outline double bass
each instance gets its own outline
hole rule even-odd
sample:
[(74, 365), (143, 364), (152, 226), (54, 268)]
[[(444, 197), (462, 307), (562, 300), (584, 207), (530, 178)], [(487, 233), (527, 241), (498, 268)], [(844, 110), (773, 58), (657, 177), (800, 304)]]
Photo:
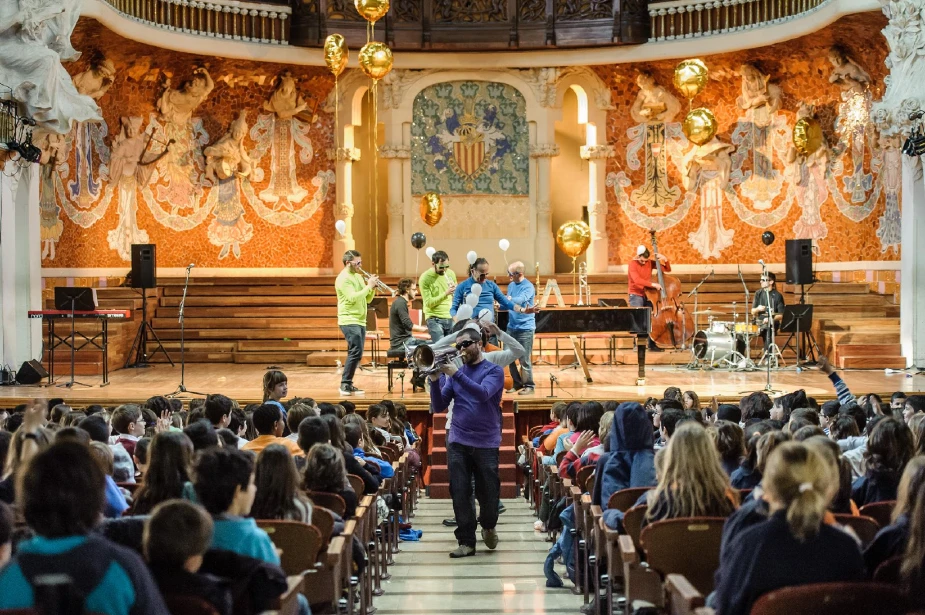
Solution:
[[(658, 282), (662, 289), (645, 288), (646, 298), (653, 304), (653, 312), (650, 337), (659, 348), (678, 348), (695, 334), (693, 318), (691, 314), (685, 310), (683, 303), (680, 298), (681, 292), (681, 283), (677, 277), (665, 274), (660, 261), (655, 257)], [(651, 234), (653, 254), (657, 256), (658, 250), (656, 237), (654, 229)]]

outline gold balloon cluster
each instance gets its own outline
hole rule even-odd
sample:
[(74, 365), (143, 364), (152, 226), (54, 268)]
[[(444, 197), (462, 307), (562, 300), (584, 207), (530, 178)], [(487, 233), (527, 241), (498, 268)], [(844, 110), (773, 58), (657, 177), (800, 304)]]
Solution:
[(681, 62), (676, 66), (674, 73), (674, 85), (689, 101), (704, 90), (708, 80), (708, 70), (705, 64), (699, 59), (689, 59)]
[(355, 0), (354, 4), (359, 14), (366, 20), (371, 23), (375, 23), (387, 14), (390, 8), (390, 0)]
[(587, 223), (579, 220), (572, 220), (564, 223), (559, 227), (556, 236), (556, 242), (559, 247), (565, 254), (574, 259), (583, 254), (589, 247), (591, 240), (591, 232)]
[(709, 109), (703, 108), (699, 108), (691, 111), (686, 115), (682, 124), (682, 130), (689, 140), (698, 146), (703, 145), (710, 141), (715, 135), (717, 131), (717, 123), (714, 115)]
[(440, 195), (435, 192), (428, 192), (423, 195), (421, 199), (420, 210), (420, 215), (423, 221), (431, 227), (435, 226), (441, 219), (443, 214), (443, 203)]
[(359, 64), (364, 73), (374, 81), (378, 81), (384, 77), (391, 71), (393, 63), (393, 57), (390, 48), (384, 43), (373, 41), (366, 44), (361, 48), (358, 58)]
[(337, 78), (344, 70), (348, 62), (349, 52), (344, 37), (340, 34), (334, 34), (327, 36), (324, 43), (324, 60), (330, 72)]
[(792, 137), (793, 143), (798, 153), (803, 156), (808, 156), (816, 152), (822, 145), (823, 138), (821, 126), (815, 118), (801, 118), (796, 123), (793, 130)]

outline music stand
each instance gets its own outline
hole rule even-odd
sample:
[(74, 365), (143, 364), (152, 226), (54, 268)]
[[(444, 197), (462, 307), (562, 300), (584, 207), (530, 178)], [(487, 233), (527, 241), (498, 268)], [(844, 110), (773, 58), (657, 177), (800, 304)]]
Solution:
[[(75, 311), (94, 311), (97, 306), (95, 289), (90, 287), (55, 287), (55, 309), (70, 312), (71, 331), (69, 337), (70, 355), (70, 380), (58, 387), (72, 388), (76, 385), (88, 387), (94, 386), (75, 380), (76, 338), (76, 330)], [(50, 352), (55, 352), (53, 347)]]
[(796, 341), (793, 348), (797, 358), (797, 365), (799, 369), (801, 359), (805, 359), (807, 347), (807, 335), (810, 343), (808, 349), (812, 356), (812, 363), (816, 359), (814, 349), (816, 343), (811, 332), (813, 317), (813, 304), (798, 304), (785, 306), (782, 315), (782, 320), (779, 333), (791, 333), (781, 349), (786, 349), (796, 337)]

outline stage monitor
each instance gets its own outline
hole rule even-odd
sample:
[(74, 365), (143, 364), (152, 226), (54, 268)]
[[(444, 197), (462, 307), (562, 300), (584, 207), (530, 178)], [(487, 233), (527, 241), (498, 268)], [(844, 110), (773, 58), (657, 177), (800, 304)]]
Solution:
[(95, 288), (87, 287), (63, 287), (59, 286), (54, 288), (55, 294), (55, 309), (69, 311), (92, 311), (97, 309), (98, 302)]

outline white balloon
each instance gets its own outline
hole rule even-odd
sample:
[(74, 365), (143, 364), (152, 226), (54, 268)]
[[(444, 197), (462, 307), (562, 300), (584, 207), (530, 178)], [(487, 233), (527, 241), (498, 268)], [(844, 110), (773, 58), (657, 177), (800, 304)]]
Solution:
[(471, 318), (473, 313), (473, 307), (467, 304), (464, 304), (458, 308), (456, 318), (458, 321), (462, 320), (466, 320)]
[(476, 260), (478, 257), (477, 253), (474, 251), (469, 251), (466, 256), (467, 260), (470, 265), (474, 264)]
[(483, 289), (481, 285), (477, 283), (474, 283), (470, 288), (470, 293), (478, 298), (481, 294)]
[(478, 320), (482, 322), (493, 322), (494, 318), (494, 313), (490, 310), (484, 308), (479, 312)]
[(506, 252), (510, 247), (510, 243), (509, 240), (505, 239), (501, 239), (499, 242), (499, 247), (502, 251)]
[(346, 235), (345, 234), (346, 228), (346, 224), (344, 220), (337, 220), (335, 223), (335, 228), (339, 233), (342, 236)]
[(479, 300), (479, 296), (474, 294), (470, 294), (466, 297), (465, 304), (473, 308), (477, 305)]
[(432, 258), (434, 253), (437, 252), (435, 248), (431, 246), (426, 248), (425, 253), (426, 254), (428, 258)]

